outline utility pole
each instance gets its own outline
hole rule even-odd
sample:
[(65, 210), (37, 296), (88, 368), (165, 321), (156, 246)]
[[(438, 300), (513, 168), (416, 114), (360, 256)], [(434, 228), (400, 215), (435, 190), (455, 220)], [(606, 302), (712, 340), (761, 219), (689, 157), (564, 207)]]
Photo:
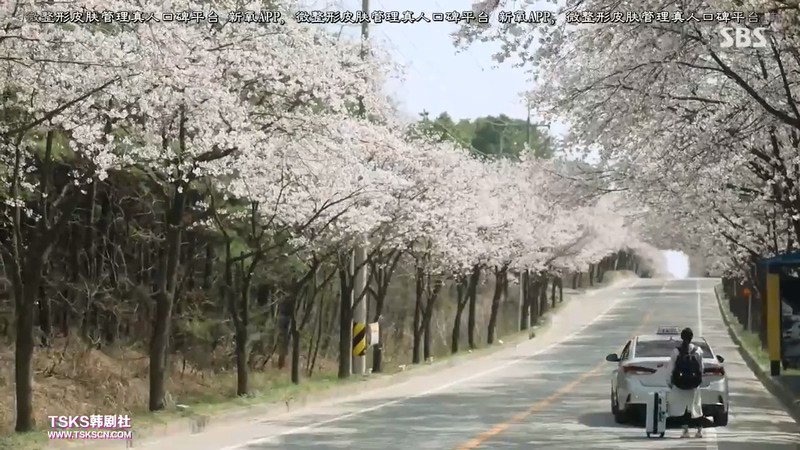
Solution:
[(527, 119), (526, 124), (527, 122), (526, 135), (526, 141), (529, 149), (530, 147), (531, 149), (531, 109), (530, 102), (528, 102), (527, 105)]
[(365, 292), (367, 283), (366, 264), (366, 249), (361, 243), (355, 248), (353, 261), (354, 265), (354, 274), (353, 299), (354, 303), (353, 316), (353, 347), (352, 370), (353, 374), (362, 375), (366, 375), (367, 328), (367, 304), (368, 300)]
[(504, 143), (503, 134), (505, 130), (505, 128), (503, 128), (501, 132), (499, 134), (499, 156), (503, 157), (502, 156), (503, 154), (503, 145)]
[[(366, 358), (367, 344), (366, 340), (367, 304), (366, 288), (367, 284), (366, 250), (362, 241), (354, 248), (353, 263), (354, 267), (353, 290), (353, 331), (352, 348), (353, 352), (352, 365), (352, 374), (366, 375)], [(368, 23), (365, 19), (361, 26), (361, 58), (366, 59), (369, 53), (368, 44), (369, 32)], [(369, 0), (362, 0), (362, 11), (365, 16), (370, 14)], [(359, 112), (362, 117), (366, 116), (365, 106), (361, 98), (359, 104)]]

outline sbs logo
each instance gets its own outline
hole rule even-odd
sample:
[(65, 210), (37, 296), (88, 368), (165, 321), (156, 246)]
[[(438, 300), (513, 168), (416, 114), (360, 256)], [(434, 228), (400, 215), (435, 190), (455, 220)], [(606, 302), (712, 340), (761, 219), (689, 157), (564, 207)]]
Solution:
[(767, 44), (766, 34), (767, 28), (762, 28), (729, 27), (720, 29), (720, 34), (722, 38), (720, 45), (723, 48), (766, 48)]

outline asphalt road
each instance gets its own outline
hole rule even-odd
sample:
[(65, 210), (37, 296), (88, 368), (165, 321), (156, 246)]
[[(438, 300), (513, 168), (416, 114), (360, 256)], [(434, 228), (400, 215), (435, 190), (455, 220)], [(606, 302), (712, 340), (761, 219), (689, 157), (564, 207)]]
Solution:
[[(137, 447), (162, 450), (191, 445), (194, 450), (343, 449), (536, 449), (661, 449), (679, 447), (686, 449), (759, 450), (800, 449), (800, 428), (747, 368), (727, 333), (713, 292), (714, 279), (660, 280), (646, 279), (607, 288), (568, 303), (549, 331), (519, 345), (433, 373), (427, 373), (391, 387), (350, 398), (310, 407), (284, 416), (264, 418), (191, 436), (175, 437)], [(646, 439), (643, 427), (615, 425), (609, 409), (610, 373), (614, 364), (605, 362), (605, 354), (618, 351), (633, 334), (654, 332), (659, 325), (689, 326), (708, 339), (716, 353), (723, 355), (730, 381), (731, 401), (729, 426), (707, 429), (704, 439), (679, 439), (680, 429), (669, 430), (663, 439)]]

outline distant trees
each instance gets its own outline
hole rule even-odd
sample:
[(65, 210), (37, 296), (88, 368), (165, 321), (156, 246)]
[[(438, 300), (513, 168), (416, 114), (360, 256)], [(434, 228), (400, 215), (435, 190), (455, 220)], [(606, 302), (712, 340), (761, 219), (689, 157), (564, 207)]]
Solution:
[(536, 157), (543, 158), (550, 158), (555, 153), (555, 144), (548, 132), (544, 131), (540, 124), (533, 123), (528, 124), (526, 120), (514, 119), (502, 114), (496, 117), (492, 116), (481, 117), (471, 120), (462, 119), (456, 122), (445, 112), (432, 120), (426, 111), (421, 114), (420, 125), (439, 141), (452, 141), (471, 148), (475, 151), (486, 155), (516, 158), (525, 152), (526, 146), (531, 149)]

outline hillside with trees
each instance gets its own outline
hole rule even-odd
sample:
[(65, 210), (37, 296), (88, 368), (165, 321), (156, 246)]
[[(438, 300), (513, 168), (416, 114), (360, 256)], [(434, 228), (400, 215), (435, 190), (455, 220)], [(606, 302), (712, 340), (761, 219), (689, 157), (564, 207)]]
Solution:
[[(0, 430), (29, 431), (46, 423), (46, 415), (164, 411), (178, 404), (263, 394), (314, 379), (349, 378), (354, 304), (367, 301), (370, 321), (380, 321), (382, 345), (371, 349), (370, 363), (374, 373), (497, 342), (500, 337), (531, 328), (562, 299), (561, 290), (580, 289), (601, 281), (608, 270), (658, 271), (661, 257), (643, 233), (646, 217), (640, 204), (622, 193), (589, 186), (572, 175), (576, 165), (546, 158), (554, 153), (538, 130), (527, 137), (527, 123), (501, 116), (447, 125), (460, 139), (445, 138), (429, 118), (411, 126), (402, 125), (382, 89), (390, 64), (377, 47), (362, 59), (360, 44), (304, 25), (176, 23), (54, 26), (22, 20), (28, 6), (13, 1), (0, 4), (0, 80), (0, 334), (5, 346), (0, 352)], [(358, 296), (353, 258), (355, 248), (366, 248), (367, 289)], [(138, 9), (128, 0), (90, 1), (85, 6), (118, 11)], [(203, 2), (216, 10), (235, 9), (236, 2)]]
[(541, 124), (531, 123), (525, 120), (511, 118), (505, 115), (480, 117), (472, 120), (462, 119), (456, 122), (445, 111), (432, 120), (428, 112), (421, 113), (420, 126), (434, 138), (440, 141), (450, 141), (471, 149), (477, 153), (494, 157), (518, 158), (525, 153), (531, 153), (538, 158), (551, 158), (556, 151), (556, 142), (548, 131), (542, 131)]

